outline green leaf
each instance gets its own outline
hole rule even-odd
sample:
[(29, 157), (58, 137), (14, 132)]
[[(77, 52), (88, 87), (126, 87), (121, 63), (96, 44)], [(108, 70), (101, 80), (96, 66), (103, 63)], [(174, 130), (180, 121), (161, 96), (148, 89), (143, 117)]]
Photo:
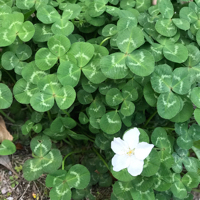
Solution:
[(114, 79), (121, 79), (125, 77), (128, 73), (128, 68), (126, 67), (125, 60), (125, 54), (121, 53), (115, 53), (111, 54), (102, 58), (100, 63), (101, 69), (104, 75), (109, 78)]
[(66, 6), (66, 10), (65, 8), (64, 11), (62, 15), (62, 18), (65, 19), (73, 19), (77, 17), (78, 17), (78, 16), (80, 13), (81, 12), (81, 8), (79, 4), (76, 4), (72, 3), (72, 4), (67, 2)]
[(157, 99), (159, 95), (156, 93), (154, 91), (152, 87), (150, 82), (148, 83), (144, 86), (143, 93), (144, 93), (144, 97), (147, 103), (152, 107), (156, 107), (157, 101)]
[(92, 17), (97, 17), (104, 13), (105, 9), (106, 11), (106, 6), (104, 1), (102, 0), (97, 0), (93, 3), (92, 1), (90, 4), (88, 8), (89, 15)]
[(84, 105), (89, 104), (93, 101), (93, 98), (91, 94), (83, 90), (79, 90), (77, 94), (78, 101), (82, 104)]
[(144, 192), (150, 189), (152, 186), (154, 182), (154, 177), (150, 176), (152, 177), (137, 176), (136, 178), (131, 181), (134, 186), (135, 186), (138, 191)]
[(70, 40), (66, 37), (62, 35), (55, 35), (49, 39), (47, 44), (50, 51), (55, 55), (59, 57), (63, 56), (69, 49), (71, 45)]
[(200, 88), (198, 87), (194, 87), (191, 92), (191, 96), (190, 97), (193, 104), (199, 108), (200, 108)]
[(171, 190), (174, 196), (180, 199), (184, 199), (187, 195), (187, 191), (185, 187), (181, 181), (177, 181), (173, 183), (171, 187)]
[(77, 164), (73, 166), (72, 166), (68, 172), (66, 178), (68, 184), (70, 188), (83, 189), (87, 187), (89, 183), (90, 179), (90, 173), (86, 167), (82, 165), (78, 164)]
[(135, 107), (134, 103), (131, 102), (127, 100), (124, 100), (124, 101), (121, 106), (120, 113), (121, 111), (122, 115), (126, 116), (130, 116), (134, 113), (135, 109)]
[(137, 50), (132, 53), (133, 54), (128, 55), (126, 62), (127, 66), (129, 67), (132, 72), (139, 76), (147, 76), (151, 74), (154, 70), (155, 61), (153, 55), (148, 51), (143, 49), (141, 50)]
[(19, 30), (19, 31), (18, 35), (20, 39), (24, 42), (27, 42), (32, 39), (34, 34), (35, 34), (35, 30), (34, 25), (29, 21), (27, 21), (23, 23)]
[(169, 189), (170, 189), (170, 188), (172, 184), (172, 174), (170, 170), (170, 169), (165, 168), (162, 164), (159, 170), (155, 175), (154, 184), (153, 188), (157, 191), (165, 191)]
[(162, 19), (158, 19), (156, 22), (155, 28), (157, 32), (164, 36), (168, 37), (172, 37), (177, 33), (177, 29), (175, 25), (173, 23), (171, 19), (164, 19), (160, 18)]
[(105, 114), (106, 110), (106, 109), (103, 103), (97, 99), (95, 99), (90, 105), (88, 109), (88, 111), (89, 115), (95, 118), (97, 118), (101, 117)]
[(22, 0), (16, 0), (16, 6), (21, 9), (28, 10), (34, 6), (35, 2), (34, 0), (28, 0), (30, 1)]
[(52, 35), (53, 37), (53, 32), (51, 30), (51, 26), (40, 23), (37, 23), (33, 26), (35, 26), (35, 33), (33, 37), (33, 41), (34, 40), (37, 42), (44, 42), (48, 41), (48, 40)]
[(54, 103), (54, 96), (53, 98), (52, 94), (48, 94), (39, 92), (37, 93), (35, 93), (31, 98), (30, 103), (31, 105), (34, 109), (35, 110), (39, 112), (44, 112), (49, 110), (53, 107)]
[(185, 19), (189, 21), (191, 23), (193, 23), (198, 20), (198, 16), (197, 15), (193, 9), (189, 7), (183, 7), (180, 11), (180, 13), (179, 14), (181, 19)]
[(112, 111), (110, 112), (109, 112), (103, 115), (100, 121), (100, 127), (102, 130), (103, 131), (108, 134), (112, 134), (116, 133), (120, 130), (122, 125), (121, 120), (117, 112), (116, 111)]
[(56, 9), (49, 5), (45, 5), (43, 6), (39, 8), (38, 7), (37, 14), (37, 18), (42, 22), (45, 24), (51, 24), (57, 20), (60, 19), (60, 16)]
[(31, 149), (35, 155), (38, 155), (36, 156), (42, 157), (47, 154), (50, 150), (52, 145), (51, 141), (48, 136), (42, 135), (44, 136), (37, 136), (32, 139), (30, 145)]
[(170, 119), (170, 121), (175, 122), (184, 122), (190, 119), (193, 114), (194, 111), (193, 106), (190, 100), (186, 98), (184, 99), (183, 100), (184, 104), (182, 110), (174, 117)]
[(185, 167), (188, 172), (193, 172), (197, 173), (199, 162), (197, 158), (191, 157), (186, 157), (183, 159), (183, 163)]
[(35, 57), (35, 63), (39, 69), (43, 70), (47, 70), (53, 67), (56, 63), (58, 58), (53, 54), (48, 50), (50, 49), (45, 48), (41, 48), (36, 52)]
[(28, 63), (27, 67), (24, 68), (21, 73), (23, 78), (28, 82), (35, 84), (37, 84), (41, 79), (47, 75), (47, 73), (39, 69), (38, 68), (35, 63), (34, 61), (29, 63)]
[(167, 132), (165, 131), (166, 130), (160, 127), (156, 127), (158, 128), (155, 128), (151, 136), (151, 140), (154, 145), (162, 149), (169, 148), (171, 145), (169, 141), (167, 136)]
[(152, 150), (148, 157), (144, 160), (144, 164), (142, 173), (141, 174), (142, 176), (146, 176), (148, 177), (153, 175), (156, 174), (160, 166), (160, 158), (158, 152), (154, 149), (152, 149)]
[(89, 120), (88, 119), (87, 115), (85, 113), (81, 112), (79, 114), (79, 120), (81, 124), (87, 124)]
[(81, 80), (81, 84), (83, 88), (86, 92), (93, 93), (98, 89), (98, 85), (91, 82), (84, 76), (82, 76)]
[(69, 36), (74, 30), (74, 26), (72, 22), (65, 18), (63, 20), (63, 18), (61, 19), (57, 19), (55, 23), (51, 26), (51, 29), (54, 34), (60, 34), (65, 36)]
[(58, 106), (61, 110), (69, 108), (74, 102), (76, 97), (76, 93), (73, 87), (69, 85), (67, 86), (65, 86), (58, 90), (55, 97), (56, 102)]
[(177, 26), (177, 28), (181, 29), (185, 31), (189, 29), (190, 29), (190, 25), (189, 21), (185, 19), (174, 18), (172, 19), (173, 23)]
[(150, 7), (151, 3), (149, 0), (136, 0), (136, 9), (140, 12), (144, 12), (145, 11)]
[(32, 121), (28, 120), (29, 121), (25, 121), (27, 122), (21, 126), (22, 133), (23, 135), (27, 135), (31, 130), (34, 124)]
[(174, 117), (174, 116), (178, 114), (181, 108), (181, 101), (178, 96), (171, 92), (167, 93), (164, 93), (159, 96), (158, 99), (157, 105), (158, 113), (162, 118), (166, 119), (170, 119)]
[(7, 30), (9, 29), (3, 28), (1, 26), (0, 35), (0, 47), (3, 47), (11, 45), (15, 40), (16, 38), (16, 34), (12, 31)]
[(194, 111), (194, 117), (197, 123), (200, 125), (200, 109), (198, 108), (197, 107)]
[(13, 89), (13, 93), (16, 100), (20, 103), (25, 104), (29, 104), (30, 102), (31, 97), (36, 93), (39, 92), (39, 88), (38, 90), (37, 85), (31, 84), (33, 83), (28, 82), (22, 78), (23, 79), (19, 79), (16, 83)]
[(1, 144), (0, 145), (0, 155), (5, 156), (6, 155), (10, 155), (14, 153), (15, 153), (16, 149), (16, 146), (9, 140), (3, 140)]
[(11, 51), (7, 51), (2, 55), (1, 59), (1, 63), (4, 69), (8, 70), (12, 70), (15, 66), (19, 64), (19, 60), (16, 55), (12, 52)]
[(124, 169), (119, 171), (120, 172), (117, 172), (113, 170), (113, 165), (111, 168), (111, 172), (114, 177), (120, 181), (125, 182), (129, 182), (135, 178), (136, 177), (134, 177), (131, 175), (130, 174), (127, 170), (127, 168)]
[(117, 37), (117, 45), (119, 49), (123, 52), (127, 54), (130, 53), (139, 47), (144, 43), (144, 37), (143, 33), (141, 29), (137, 27), (133, 27), (131, 30), (127, 29), (124, 30), (119, 33)]
[(170, 0), (159, 0), (158, 3), (158, 8), (160, 12), (161, 13), (163, 18), (168, 18), (168, 19), (172, 18), (172, 17), (174, 14), (174, 9), (173, 5)]
[(190, 189), (195, 188), (197, 187), (199, 183), (199, 179), (197, 175), (195, 175), (197, 174), (193, 172), (189, 172), (185, 174), (182, 178), (182, 183), (188, 188), (192, 188)]
[(186, 68), (181, 67), (179, 68), (178, 68), (173, 71), (172, 82), (172, 90), (178, 94), (179, 94), (183, 95), (188, 93), (191, 87), (190, 78), (188, 75), (188, 73), (186, 69)]
[(188, 67), (191, 67), (196, 65), (200, 62), (200, 58), (199, 55), (200, 57), (200, 52), (198, 48), (196, 46), (192, 45), (188, 45), (186, 46), (188, 50), (188, 58), (185, 63)]
[(113, 88), (109, 90), (106, 94), (106, 103), (110, 106), (115, 106), (120, 104), (123, 100), (122, 94), (121, 94), (120, 90), (116, 88)]
[[(105, 150), (106, 150), (110, 149), (111, 145), (111, 141), (102, 134), (100, 133), (101, 134), (97, 134), (97, 136), (95, 138), (95, 143), (100, 149)], [(104, 163), (103, 165), (105, 166)], [(102, 170), (102, 167), (101, 168)]]
[(78, 83), (80, 78), (81, 72), (80, 68), (75, 64), (69, 61), (64, 61), (66, 62), (63, 62), (59, 65), (57, 73), (58, 73), (58, 78), (62, 85), (65, 86), (69, 85), (73, 87), (75, 87)]
[(12, 93), (8, 87), (8, 86), (2, 83), (0, 83), (0, 109), (5, 109), (10, 107), (13, 101), (13, 98)]
[(175, 44), (169, 43), (165, 45), (163, 49), (163, 53), (166, 58), (171, 61), (177, 63), (181, 63), (186, 61), (188, 57), (188, 52), (187, 48), (182, 44), (178, 43)]
[(117, 26), (114, 24), (109, 24), (105, 26), (102, 30), (102, 35), (105, 37), (111, 36), (116, 34), (117, 32)]
[(123, 182), (117, 181), (113, 186), (113, 192), (117, 197), (127, 199), (127, 200), (131, 199), (130, 191), (133, 187), (133, 185), (131, 185), (131, 182)]
[(77, 59), (78, 65), (81, 69), (83, 67), (90, 61), (94, 54), (94, 48), (92, 44), (81, 42), (77, 42), (73, 43), (69, 51), (69, 53), (70, 53)]

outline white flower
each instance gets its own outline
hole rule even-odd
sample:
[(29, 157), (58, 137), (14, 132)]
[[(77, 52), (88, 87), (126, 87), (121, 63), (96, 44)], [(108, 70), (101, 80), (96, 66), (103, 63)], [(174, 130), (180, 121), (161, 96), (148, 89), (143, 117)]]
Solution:
[(119, 171), (123, 169), (127, 168), (128, 172), (133, 176), (137, 176), (141, 174), (143, 170), (144, 160), (149, 154), (154, 146), (153, 144), (149, 144), (145, 142), (143, 142), (139, 143), (139, 137), (140, 133), (138, 129), (136, 128), (133, 128), (124, 133), (123, 140), (120, 137), (116, 138), (111, 142), (111, 146), (112, 150), (116, 153), (112, 159), (113, 170), (118, 172)]

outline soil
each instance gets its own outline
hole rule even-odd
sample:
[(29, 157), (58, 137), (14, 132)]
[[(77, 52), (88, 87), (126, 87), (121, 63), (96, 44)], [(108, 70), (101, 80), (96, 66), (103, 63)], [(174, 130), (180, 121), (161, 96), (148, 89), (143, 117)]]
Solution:
[[(25, 161), (28, 159), (32, 158), (31, 150), (27, 147), (23, 147), (23, 149), (21, 150), (17, 150), (16, 153), (10, 156), (9, 157), (12, 167), (13, 171), (9, 169), (0, 164), (0, 200), (50, 200), (49, 196), (50, 188), (45, 187), (45, 183), (46, 175), (43, 175), (37, 180), (29, 182), (23, 178), (22, 167)], [(95, 197), (96, 195), (96, 200), (109, 200), (112, 192), (112, 187), (104, 188), (99, 187), (95, 185), (92, 189), (92, 193)]]

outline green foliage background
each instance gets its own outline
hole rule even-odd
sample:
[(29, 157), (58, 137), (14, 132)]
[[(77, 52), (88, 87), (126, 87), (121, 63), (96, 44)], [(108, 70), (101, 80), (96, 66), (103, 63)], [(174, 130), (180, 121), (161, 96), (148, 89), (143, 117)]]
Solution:
[[(23, 167), (24, 177), (30, 181), (37, 179), (43, 174), (47, 174), (46, 186), (51, 188), (50, 196), (51, 200), (90, 199), (96, 199), (89, 191), (93, 185), (97, 184), (101, 187), (113, 186), (111, 200), (122, 199), (147, 200), (192, 199), (191, 190), (199, 185), (200, 153), (200, 53), (199, 49), (200, 41), (200, 0), (184, 4), (175, 1), (165, 0), (158, 0), (157, 5), (151, 6), (151, 0), (0, 0), (0, 57), (1, 61), (0, 70), (0, 112), (13, 123), (12, 130), (15, 134), (14, 139), (18, 139), (31, 148), (34, 157), (26, 161)], [(133, 127), (138, 127), (140, 131), (140, 141), (152, 143), (156, 146), (145, 160), (144, 168), (142, 174), (136, 177), (131, 176), (126, 169), (116, 172), (112, 170), (111, 159), (114, 154), (110, 145), (114, 137), (122, 137), (124, 132)], [(0, 146), (0, 155), (8, 155), (14, 153), (16, 149), (12, 142), (5, 140)], [(11, 117), (7, 116), (8, 111)]]

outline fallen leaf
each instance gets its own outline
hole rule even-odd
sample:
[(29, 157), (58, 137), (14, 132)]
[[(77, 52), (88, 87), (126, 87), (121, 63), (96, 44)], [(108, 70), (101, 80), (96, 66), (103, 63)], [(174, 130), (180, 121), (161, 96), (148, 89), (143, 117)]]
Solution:
[(15, 174), (18, 175), (14, 170), (13, 171), (12, 165), (8, 156), (0, 156), (0, 164), (2, 165), (11, 171)]
[(19, 142), (15, 144), (17, 150), (22, 150), (23, 148), (23, 147)]
[(6, 139), (12, 141), (13, 139), (13, 137), (7, 129), (4, 121), (1, 115), (0, 118), (0, 142), (1, 142)]

